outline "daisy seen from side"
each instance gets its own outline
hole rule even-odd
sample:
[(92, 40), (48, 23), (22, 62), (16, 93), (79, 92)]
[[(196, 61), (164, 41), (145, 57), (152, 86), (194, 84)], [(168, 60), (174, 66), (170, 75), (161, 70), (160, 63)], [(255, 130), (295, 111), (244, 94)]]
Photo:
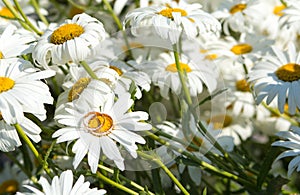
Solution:
[(95, 173), (102, 153), (108, 158), (114, 162), (120, 170), (124, 170), (124, 160), (117, 146), (116, 141), (122, 146), (135, 158), (137, 157), (137, 146), (135, 143), (145, 144), (145, 140), (135, 132), (138, 131), (149, 130), (153, 127), (145, 122), (139, 122), (148, 119), (148, 114), (142, 111), (128, 112), (134, 101), (130, 98), (130, 94), (127, 93), (120, 96), (116, 102), (114, 102), (114, 97), (108, 99), (102, 108), (93, 107), (91, 102), (88, 104), (82, 101), (81, 104), (71, 105), (67, 110), (68, 114), (57, 115), (56, 118), (58, 123), (66, 125), (66, 127), (60, 129), (53, 134), (53, 138), (57, 138), (58, 143), (77, 140), (76, 141), (72, 149), (75, 154), (73, 165), (76, 169), (86, 154), (88, 154), (88, 163), (93, 173)]
[(128, 22), (131, 26), (131, 31), (134, 35), (138, 35), (137, 31), (139, 27), (150, 26), (154, 26), (156, 33), (164, 39), (167, 39), (173, 44), (177, 43), (179, 39), (181, 32), (184, 32), (188, 38), (195, 38), (199, 34), (210, 32), (215, 32), (221, 29), (220, 23), (212, 16), (208, 13), (204, 12), (201, 5), (196, 3), (192, 4), (188, 4), (183, 1), (179, 1), (179, 3), (175, 2), (171, 2), (167, 4), (163, 5), (157, 5), (146, 7), (136, 9), (126, 15), (124, 23), (127, 24)]
[(77, 62), (85, 60), (91, 53), (93, 48), (97, 45), (106, 37), (106, 33), (101, 22), (94, 18), (84, 13), (78, 14), (73, 17), (72, 20), (67, 20), (56, 29), (47, 29), (39, 40), (32, 53), (34, 61), (37, 65), (47, 68), (50, 61), (54, 64), (58, 64), (62, 65), (69, 62)]

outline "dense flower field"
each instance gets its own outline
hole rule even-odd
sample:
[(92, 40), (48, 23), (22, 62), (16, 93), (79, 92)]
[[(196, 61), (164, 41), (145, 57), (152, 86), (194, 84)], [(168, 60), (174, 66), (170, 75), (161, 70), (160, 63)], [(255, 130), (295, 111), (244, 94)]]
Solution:
[(0, 6), (0, 194), (75, 194), (282, 194), (300, 194), (300, 111), (300, 0), (213, 0), (209, 1), (199, 0), (50, 0), (1, 0)]

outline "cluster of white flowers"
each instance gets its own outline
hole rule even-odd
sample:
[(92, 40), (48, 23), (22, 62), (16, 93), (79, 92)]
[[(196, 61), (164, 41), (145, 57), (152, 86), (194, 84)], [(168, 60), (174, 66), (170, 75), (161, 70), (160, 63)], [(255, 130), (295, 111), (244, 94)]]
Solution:
[[(281, 164), (282, 177), (291, 178), (293, 173), (300, 170), (300, 39), (300, 1), (292, 0), (227, 0), (203, 1), (146, 0), (88, 1), (70, 1), (66, 4), (32, 0), (9, 1), (3, 0), (0, 4), (0, 151), (10, 158), (5, 160), (3, 178), (0, 182), (0, 193), (37, 194), (105, 194), (105, 190), (89, 187), (106, 187), (96, 178), (134, 195), (132, 190), (120, 184), (119, 171), (134, 169), (133, 165), (146, 169), (142, 163), (145, 159), (158, 163), (166, 163), (161, 167), (171, 179), (183, 193), (187, 194), (185, 187), (203, 186), (201, 180), (207, 169), (209, 174), (215, 173), (247, 187), (238, 189), (251, 190), (251, 183), (258, 177), (265, 179), (265, 185), (254, 183), (253, 187), (272, 188), (271, 180), (280, 173), (265, 175), (258, 173), (263, 165), (271, 169), (271, 164), (255, 162), (254, 158), (271, 158), (264, 149), (254, 146), (256, 151), (244, 152), (247, 148), (251, 150), (252, 145), (277, 146), (279, 157), (273, 157), (274, 165), (286, 157), (294, 157), (286, 168)], [(153, 188), (160, 194), (159, 188), (167, 186), (167, 182), (154, 187), (153, 179), (160, 178), (160, 173), (153, 171), (152, 175), (145, 171), (149, 181), (141, 181), (145, 188), (133, 181), (128, 183), (150, 195)], [(21, 169), (23, 176), (13, 178), (7, 177), (7, 169)], [(178, 180), (183, 181), (186, 173), (193, 183), (184, 187)], [(114, 174), (115, 181), (109, 178), (107, 173)], [(245, 159), (249, 154), (254, 153), (253, 159)], [(192, 189), (190, 193), (201, 193), (198, 189)], [(167, 165), (170, 169), (175, 167), (178, 171), (167, 171)], [(45, 173), (52, 179), (51, 185), (46, 178)], [(165, 107), (151, 106), (158, 102)], [(220, 193), (221, 188), (211, 189)], [(14, 161), (18, 166), (8, 164)], [(181, 179), (176, 179), (172, 172)], [(219, 183), (225, 187), (229, 184)], [(78, 181), (73, 185), (75, 177)], [(31, 186), (38, 183), (37, 188)], [(291, 149), (284, 152), (283, 148)], [(84, 176), (89, 180), (85, 183)], [(204, 179), (206, 184), (211, 181)]]

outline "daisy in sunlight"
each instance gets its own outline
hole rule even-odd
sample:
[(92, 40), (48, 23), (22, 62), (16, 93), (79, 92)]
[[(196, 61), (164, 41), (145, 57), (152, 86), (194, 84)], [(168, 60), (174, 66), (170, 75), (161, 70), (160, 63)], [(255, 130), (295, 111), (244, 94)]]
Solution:
[(33, 67), (29, 61), (21, 60), (8, 60), (4, 59), (0, 61), (0, 112), (4, 120), (8, 124), (13, 124), (22, 122), (24, 118), (24, 112), (32, 113), (41, 120), (46, 120), (46, 111), (44, 108), (44, 104), (53, 104), (53, 99), (50, 93), (49, 88), (41, 79), (45, 79), (54, 76), (55, 72), (51, 70), (39, 71)]
[(17, 192), (17, 195), (33, 194), (40, 195), (62, 195), (67, 194), (74, 195), (76, 194), (81, 195), (79, 194), (94, 195), (92, 194), (102, 195), (106, 194), (106, 190), (102, 189), (98, 190), (97, 188), (90, 188), (90, 182), (88, 181), (84, 182), (84, 176), (82, 175), (81, 174), (74, 184), (73, 183), (74, 178), (73, 173), (71, 170), (66, 170), (59, 175), (61, 176), (55, 176), (52, 180), (51, 185), (46, 178), (42, 177), (40, 178), (38, 182), (42, 187), (43, 190), (41, 191), (37, 188), (28, 185), (24, 185), (24, 187), (32, 191), (34, 193), (27, 193)]
[[(174, 55), (171, 53), (162, 53), (157, 60), (144, 64), (145, 66), (144, 70), (149, 74), (152, 79), (153, 84), (159, 86), (161, 95), (165, 98), (168, 98), (169, 89), (170, 90), (178, 95), (181, 93), (182, 88), (174, 59)], [(203, 91), (204, 86), (206, 86), (209, 92), (215, 91), (217, 83), (215, 74), (212, 69), (213, 65), (210, 61), (203, 61), (200, 63), (196, 63), (191, 60), (186, 56), (182, 55), (180, 63), (182, 69), (187, 75), (188, 86), (191, 96), (195, 97)]]
[(137, 31), (139, 27), (154, 26), (156, 33), (164, 39), (168, 39), (173, 44), (177, 43), (182, 32), (186, 34), (188, 38), (195, 38), (199, 34), (210, 32), (215, 32), (220, 30), (221, 26), (219, 22), (212, 16), (208, 13), (204, 12), (201, 5), (196, 3), (192, 4), (188, 4), (183, 1), (179, 1), (179, 3), (173, 1), (165, 5), (159, 5), (140, 8), (134, 10), (126, 15), (125, 20), (125, 24), (130, 23), (131, 27), (131, 30), (134, 35), (138, 35)]
[(53, 134), (53, 138), (58, 138), (57, 143), (76, 140), (72, 150), (76, 154), (73, 163), (74, 168), (77, 168), (79, 164), (87, 153), (88, 155), (88, 163), (93, 173), (95, 173), (102, 153), (108, 158), (114, 162), (120, 170), (124, 170), (124, 160), (119, 150), (116, 141), (122, 146), (135, 158), (137, 157), (137, 151), (138, 147), (135, 143), (145, 144), (145, 140), (134, 131), (140, 131), (149, 130), (153, 127), (145, 122), (140, 122), (148, 119), (148, 113), (140, 111), (134, 112), (128, 112), (134, 102), (130, 98), (130, 94), (127, 93), (120, 96), (118, 100), (114, 103), (114, 97), (108, 99), (102, 108), (93, 106), (93, 99), (89, 104), (86, 102), (79, 102), (76, 105), (70, 104), (66, 114), (57, 115), (56, 118), (58, 123), (66, 125), (66, 127), (60, 129)]
[(73, 16), (72, 20), (67, 20), (56, 29), (47, 29), (38, 42), (32, 54), (35, 63), (40, 66), (47, 68), (50, 61), (54, 64), (58, 64), (62, 65), (69, 62), (78, 62), (86, 59), (87, 56), (90, 55), (91, 51), (99, 42), (105, 38), (106, 34), (102, 23), (95, 18), (94, 18), (84, 13)]
[(277, 100), (278, 108), (281, 113), (285, 112), (284, 111), (284, 107), (287, 102), (288, 106), (288, 111), (291, 115), (295, 114), (296, 108), (300, 108), (300, 101), (299, 97), (300, 93), (300, 52), (297, 53), (294, 44), (289, 44), (287, 51), (281, 51), (277, 48), (273, 46), (272, 48), (275, 56), (267, 56), (263, 57), (264, 61), (262, 61), (255, 65), (251, 72), (249, 74), (249, 81), (254, 84), (254, 91), (256, 98), (256, 103), (259, 104), (266, 98), (266, 103), (269, 105), (273, 100)]

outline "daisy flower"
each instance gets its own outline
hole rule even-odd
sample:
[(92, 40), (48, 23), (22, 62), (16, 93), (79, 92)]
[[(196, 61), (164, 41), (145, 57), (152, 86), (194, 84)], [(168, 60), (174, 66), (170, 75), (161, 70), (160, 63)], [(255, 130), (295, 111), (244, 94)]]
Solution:
[(86, 59), (88, 55), (90, 55), (92, 49), (103, 40), (106, 35), (102, 23), (95, 18), (94, 18), (84, 13), (73, 16), (72, 20), (67, 20), (56, 29), (54, 30), (50, 29), (46, 30), (36, 45), (32, 54), (34, 61), (37, 65), (47, 68), (50, 61), (51, 60), (53, 64), (58, 64), (62, 65), (69, 62), (78, 62)]
[(29, 61), (19, 60), (4, 60), (0, 60), (0, 111), (4, 120), (8, 124), (13, 124), (22, 122), (24, 118), (23, 112), (28, 112), (33, 114), (41, 120), (46, 120), (46, 111), (43, 104), (52, 104), (53, 100), (48, 87), (41, 79), (45, 79), (54, 76), (55, 72), (51, 70), (41, 71), (37, 71), (32, 65)]
[(124, 170), (124, 160), (121, 155), (116, 143), (117, 142), (121, 145), (135, 158), (137, 157), (137, 146), (134, 142), (144, 144), (145, 140), (139, 135), (134, 132), (136, 131), (149, 130), (153, 127), (145, 122), (139, 122), (139, 121), (148, 119), (148, 113), (139, 111), (137, 112), (128, 112), (133, 103), (133, 101), (128, 93), (121, 96), (120, 95), (118, 100), (114, 104), (114, 98), (109, 98), (103, 107), (92, 107), (92, 103), (89, 105), (85, 102), (75, 105), (70, 104), (70, 106), (67, 110), (68, 113), (56, 116), (58, 123), (68, 126), (60, 129), (53, 134), (53, 138), (58, 138), (57, 143), (76, 140), (72, 150), (75, 154), (73, 165), (76, 169), (79, 164), (88, 152), (88, 163), (93, 173), (96, 172), (100, 157), (103, 151), (105, 156), (114, 161), (114, 162), (120, 170)]
[[(59, 177), (55, 176), (52, 180), (51, 185), (46, 178), (42, 177), (40, 178), (38, 183), (42, 186), (43, 190), (42, 192), (38, 189), (34, 187), (27, 185), (23, 186), (34, 192), (31, 194), (42, 195), (54, 195), (52, 194), (59, 195), (69, 194), (73, 195), (78, 194), (78, 195), (82, 194), (91, 195), (102, 195), (106, 194), (106, 190), (102, 189), (98, 190), (97, 188), (90, 188), (90, 182), (84, 182), (84, 176), (82, 175), (81, 174), (73, 186), (73, 184), (74, 177), (71, 170), (67, 170), (63, 172), (62, 172)], [(18, 192), (17, 195), (24, 195), (28, 193), (26, 193)]]
[[(168, 93), (171, 88), (172, 93), (173, 92), (178, 95), (181, 93), (181, 88), (182, 88), (175, 62), (173, 53), (162, 53), (157, 60), (144, 64), (144, 69), (150, 76), (152, 80), (153, 84), (159, 86), (160, 92), (163, 97), (168, 99)], [(215, 91), (217, 83), (215, 74), (212, 69), (209, 68), (213, 66), (209, 61), (202, 60), (202, 62), (197, 64), (183, 55), (181, 57), (180, 63), (182, 70), (186, 73), (187, 79), (187, 86), (190, 92), (190, 95), (194, 97), (201, 93), (203, 91), (204, 85), (207, 87), (209, 92)]]
[(233, 138), (233, 141), (235, 145), (239, 145), (243, 140), (245, 140), (251, 136), (253, 131), (253, 127), (249, 120), (249, 119), (246, 118), (240, 115), (238, 116), (233, 115), (233, 114), (229, 109), (226, 114), (216, 114), (212, 115), (208, 121), (209, 124), (212, 124), (214, 129), (220, 129), (221, 131), (219, 136), (228, 136)]
[(100, 58), (96, 58), (88, 61), (92, 67), (97, 67), (99, 68), (96, 74), (102, 79), (109, 81), (114, 91), (118, 95), (125, 93), (131, 93), (131, 88), (132, 83), (136, 90), (135, 93), (135, 97), (139, 99), (142, 97), (142, 90), (149, 91), (150, 89), (150, 85), (151, 81), (148, 75), (142, 69), (143, 62), (141, 58), (136, 60), (137, 61), (132, 60), (125, 62), (119, 60), (115, 60), (109, 61), (105, 59)]
[(263, 57), (264, 61), (257, 63), (249, 74), (249, 81), (254, 84), (254, 91), (256, 98), (256, 103), (259, 104), (266, 98), (266, 103), (269, 105), (272, 101), (277, 99), (278, 108), (281, 113), (285, 112), (284, 111), (284, 107), (287, 101), (288, 107), (288, 111), (291, 115), (295, 114), (296, 108), (300, 108), (300, 101), (299, 97), (300, 85), (300, 53), (297, 53), (294, 45), (289, 43), (288, 51), (284, 52), (273, 46), (272, 48), (275, 56), (267, 56)]
[[(72, 64), (70, 68), (69, 74), (65, 76), (65, 80), (62, 86), (64, 90), (59, 96), (57, 101), (55, 115), (60, 114), (58, 113), (64, 112), (65, 105), (69, 102), (73, 102), (75, 105), (77, 101), (90, 101), (92, 98), (96, 106), (103, 106), (108, 96), (113, 95), (112, 89), (104, 82), (96, 79), (92, 79), (86, 71), (82, 66), (77, 66), (76, 64)], [(100, 75), (96, 72), (100, 69), (92, 64), (88, 64), (98, 77)], [(114, 77), (111, 73), (110, 78)]]
[(285, 141), (281, 140), (273, 143), (272, 146), (277, 146), (286, 148), (290, 150), (288, 150), (282, 153), (277, 157), (275, 161), (287, 157), (294, 157), (290, 162), (288, 166), (288, 172), (287, 174), (289, 178), (295, 170), (298, 172), (300, 171), (300, 143), (300, 128), (295, 126), (292, 126), (290, 131), (286, 131), (278, 132), (277, 135), (282, 138), (287, 140)]
[(188, 38), (195, 38), (199, 34), (210, 32), (215, 32), (221, 29), (221, 25), (214, 17), (207, 13), (201, 10), (201, 5), (196, 3), (192, 4), (187, 4), (183, 1), (178, 2), (180, 3), (172, 2), (166, 5), (161, 5), (145, 7), (136, 9), (126, 15), (125, 20), (125, 24), (130, 23), (131, 27), (131, 31), (134, 35), (138, 35), (137, 31), (139, 27), (154, 26), (156, 33), (164, 39), (167, 39), (173, 44), (177, 43), (179, 39), (181, 32), (184, 32)]
[(17, 27), (11, 24), (7, 26), (6, 26), (0, 36), (0, 43), (1, 41), (0, 48), (0, 59), (4, 59), (11, 58), (19, 56), (33, 52), (32, 51), (34, 46), (33, 43), (35, 40), (34, 36), (31, 33), (23, 31), (17, 30)]
[(231, 0), (224, 0), (226, 1), (222, 1), (218, 10), (212, 13), (213, 16), (220, 20), (223, 26), (223, 30), (226, 35), (231, 35), (230, 31), (238, 32), (242, 33), (245, 32), (249, 32), (253, 29), (251, 22), (255, 17), (257, 11), (256, 10), (255, 6), (254, 6), (256, 2), (255, 0), (241, 0), (237, 1)]
[(23, 189), (22, 185), (30, 183), (29, 182), (28, 178), (24, 173), (24, 172), (20, 170), (18, 166), (14, 164), (10, 164), (12, 163), (8, 161), (7, 160), (4, 164), (2, 171), (0, 173), (0, 194), (14, 194), (18, 191)]

